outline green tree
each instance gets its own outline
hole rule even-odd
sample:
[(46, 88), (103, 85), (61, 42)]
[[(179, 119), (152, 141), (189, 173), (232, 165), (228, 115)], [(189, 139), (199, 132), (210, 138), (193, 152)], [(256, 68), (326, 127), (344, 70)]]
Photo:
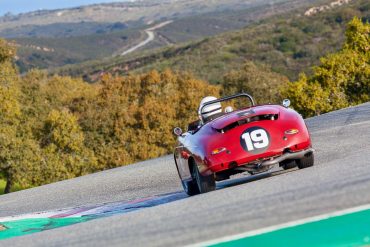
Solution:
[(35, 173), (38, 167), (33, 165), (38, 159), (38, 145), (28, 136), (27, 132), (22, 128), (21, 119), (22, 119), (21, 106), (19, 102), (19, 78), (17, 72), (12, 63), (15, 52), (13, 47), (8, 45), (5, 41), (0, 39), (0, 171), (1, 175), (6, 181), (5, 193), (9, 193), (15, 183), (25, 187), (30, 186), (35, 179)]
[(347, 25), (346, 40), (342, 50), (336, 53), (330, 54), (321, 59), (321, 64), (313, 68), (314, 74), (308, 78), (305, 74), (301, 75), (298, 81), (289, 83), (286, 87), (282, 89), (282, 94), (291, 99), (293, 107), (306, 117), (317, 115), (330, 111), (353, 105), (359, 104), (370, 100), (370, 24), (361, 22), (359, 18), (355, 18)]
[(265, 67), (259, 67), (252, 62), (246, 62), (244, 66), (241, 70), (234, 70), (225, 75), (222, 84), (222, 93), (224, 96), (242, 92), (248, 93), (252, 95), (258, 103), (277, 103), (281, 101), (282, 97), (279, 88), (287, 84), (288, 82), (288, 78), (277, 73), (273, 72), (269, 70)]
[(42, 173), (43, 183), (47, 183), (83, 175), (91, 172), (95, 170), (97, 166), (97, 161), (92, 151), (84, 145), (84, 135), (79, 125), (76, 117), (67, 110), (57, 111), (59, 110), (52, 110), (48, 116), (44, 124), (42, 146), (43, 156), (42, 160), (43, 168)]
[(48, 183), (89, 173), (99, 169), (97, 161), (93, 152), (84, 145), (84, 135), (78, 123), (77, 118), (67, 110), (76, 98), (87, 98), (95, 96), (95, 87), (88, 84), (79, 79), (69, 77), (49, 76), (43, 71), (33, 70), (21, 78), (13, 63), (15, 52), (14, 46), (10, 45), (5, 40), (0, 40), (0, 177), (6, 180), (5, 193), (11, 192), (12, 187), (16, 184), (24, 188)]
[(2, 39), (0, 39), (0, 63), (8, 62), (12, 60), (14, 57), (16, 53), (14, 46), (11, 46), (6, 40)]

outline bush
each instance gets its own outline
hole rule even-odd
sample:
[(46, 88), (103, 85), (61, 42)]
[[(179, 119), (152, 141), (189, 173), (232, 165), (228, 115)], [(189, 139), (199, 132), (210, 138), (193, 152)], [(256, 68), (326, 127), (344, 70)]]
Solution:
[(288, 83), (288, 78), (279, 74), (272, 72), (266, 67), (257, 66), (252, 62), (246, 62), (243, 68), (239, 70), (234, 70), (224, 76), (223, 82), (221, 83), (223, 96), (244, 92), (251, 94), (259, 104), (268, 103), (277, 103), (281, 101), (282, 97), (279, 89), (287, 83)]
[(302, 74), (298, 81), (289, 83), (282, 91), (282, 94), (291, 99), (293, 107), (306, 117), (317, 115), (330, 111), (353, 105), (359, 104), (370, 100), (370, 23), (362, 23), (360, 19), (354, 18), (347, 26), (345, 43), (341, 51), (323, 57), (319, 66), (313, 68), (315, 74), (307, 79), (306, 75)]
[(82, 127), (86, 134), (86, 142), (94, 151), (104, 168), (116, 167), (139, 160), (154, 158), (171, 152), (176, 140), (172, 134), (172, 127), (177, 126), (186, 127), (187, 123), (197, 118), (197, 108), (201, 98), (208, 94), (218, 96), (220, 89), (216, 86), (211, 86), (204, 82), (196, 79), (186, 73), (174, 73), (167, 70), (161, 73), (154, 71), (145, 74), (120, 77), (105, 76), (101, 82), (101, 88), (96, 98), (90, 100), (82, 99), (74, 104), (73, 110), (80, 116)]

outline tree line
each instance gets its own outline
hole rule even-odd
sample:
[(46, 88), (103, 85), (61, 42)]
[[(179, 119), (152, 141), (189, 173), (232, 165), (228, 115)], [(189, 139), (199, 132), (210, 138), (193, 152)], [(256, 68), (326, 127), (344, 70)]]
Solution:
[(196, 78), (190, 73), (183, 71), (173, 71), (169, 69), (125, 76), (104, 75), (97, 83), (89, 84), (81, 79), (67, 76), (50, 75), (41, 70), (31, 70), (25, 75), (20, 75), (14, 63), (16, 52), (13, 45), (0, 38), (0, 177), (6, 181), (5, 193), (10, 192), (15, 184), (23, 188), (36, 186), (128, 164), (138, 161), (157, 157), (170, 153), (174, 147), (175, 139), (172, 134), (172, 129), (175, 125), (186, 129), (187, 124), (197, 118), (197, 109), (201, 98), (207, 95), (222, 96), (244, 91), (253, 95), (259, 103), (278, 103), (284, 98), (291, 98), (292, 106), (304, 116), (318, 115), (336, 109), (369, 101), (370, 93), (370, 77), (369, 24), (355, 18), (348, 24), (345, 43), (340, 51), (328, 55), (321, 59), (321, 64), (314, 68), (314, 73), (309, 76), (301, 74), (298, 81), (289, 82), (288, 78), (273, 71), (268, 67), (256, 64), (250, 61), (246, 62), (242, 69), (228, 71), (219, 85), (212, 85)]

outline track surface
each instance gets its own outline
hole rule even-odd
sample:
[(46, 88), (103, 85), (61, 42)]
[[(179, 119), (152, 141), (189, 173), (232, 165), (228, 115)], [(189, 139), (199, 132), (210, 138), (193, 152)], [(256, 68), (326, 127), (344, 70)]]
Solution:
[[(313, 144), (316, 151), (316, 164), (313, 168), (284, 172), (269, 173), (257, 176), (249, 176), (220, 184), (217, 191), (210, 193), (178, 200), (170, 203), (125, 214), (108, 217), (70, 226), (1, 241), (0, 246), (155, 246), (172, 246), (192, 244), (212, 239), (313, 216), (360, 205), (370, 202), (370, 102), (360, 106), (346, 109), (306, 120), (313, 139)], [(166, 193), (182, 191), (171, 156), (167, 156), (133, 165), (6, 195), (0, 196), (0, 217), (61, 208), (93, 205), (123, 200), (131, 200)]]

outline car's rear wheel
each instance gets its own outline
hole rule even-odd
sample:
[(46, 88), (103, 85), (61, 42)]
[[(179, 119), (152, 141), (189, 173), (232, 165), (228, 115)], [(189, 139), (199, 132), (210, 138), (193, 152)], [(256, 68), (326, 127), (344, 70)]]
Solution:
[(291, 169), (296, 167), (297, 165), (296, 161), (294, 160), (286, 160), (282, 162), (281, 165), (285, 171), (286, 170)]
[(193, 180), (189, 181), (182, 181), (182, 184), (185, 192), (190, 196), (196, 195), (200, 193), (197, 185), (195, 181)]
[(192, 196), (200, 193), (197, 185), (194, 179), (193, 178), (189, 181), (183, 180), (181, 177), (178, 166), (175, 155), (174, 158), (174, 159), (177, 171), (183, 187), (185, 192), (190, 196)]
[(297, 165), (299, 169), (303, 169), (308, 167), (312, 167), (314, 164), (314, 155), (311, 151), (310, 153), (308, 153), (302, 158), (298, 160), (297, 161)]
[(205, 176), (200, 173), (197, 165), (195, 163), (192, 168), (192, 177), (195, 182), (196, 182), (198, 189), (200, 193), (208, 193), (206, 192), (214, 191), (216, 188), (216, 184), (214, 174), (209, 175)]

